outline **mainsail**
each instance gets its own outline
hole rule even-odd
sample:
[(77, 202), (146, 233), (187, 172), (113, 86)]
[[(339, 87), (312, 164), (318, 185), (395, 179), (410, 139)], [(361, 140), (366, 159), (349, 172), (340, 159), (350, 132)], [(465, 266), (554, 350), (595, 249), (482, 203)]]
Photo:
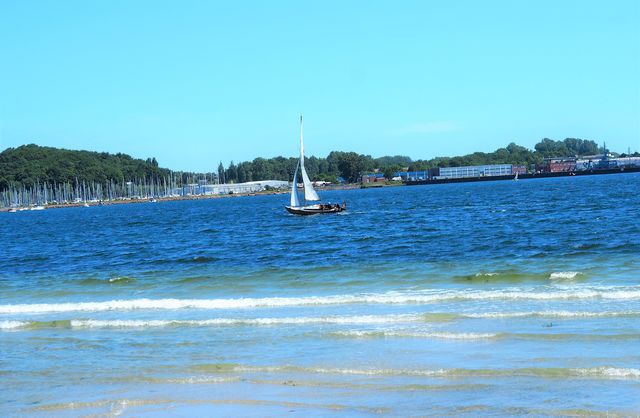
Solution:
[(320, 200), (320, 198), (314, 189), (304, 167), (304, 154), (303, 131), (303, 119), (301, 114), (300, 119), (300, 159), (299, 164), (304, 186), (304, 197), (305, 201), (316, 201)]
[(290, 205), (293, 207), (298, 207), (300, 206), (300, 202), (297, 191), (297, 180), (299, 165), (299, 163), (298, 163), (295, 170), (293, 180), (291, 194)]

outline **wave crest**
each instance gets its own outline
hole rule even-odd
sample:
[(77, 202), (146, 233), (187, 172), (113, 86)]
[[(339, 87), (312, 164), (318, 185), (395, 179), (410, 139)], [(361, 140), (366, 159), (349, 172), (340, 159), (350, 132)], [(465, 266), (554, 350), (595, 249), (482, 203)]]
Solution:
[(550, 280), (571, 280), (583, 275), (583, 273), (575, 271), (563, 271), (559, 272), (552, 272), (549, 277)]
[(287, 297), (220, 299), (146, 299), (116, 300), (96, 302), (75, 302), (44, 304), (28, 304), (0, 305), (0, 314), (88, 311), (94, 312), (128, 310), (223, 309), (235, 309), (324, 305), (363, 304), (427, 304), (450, 301), (487, 300), (581, 300), (596, 299), (619, 300), (640, 300), (640, 287), (587, 287), (579, 288), (540, 290), (534, 291), (522, 289), (496, 290), (470, 290), (466, 289), (445, 291), (429, 291), (409, 293), (393, 292), (378, 294), (333, 295), (327, 296)]
[(554, 368), (550, 367), (502, 369), (465, 369), (461, 368), (449, 369), (362, 369), (340, 368), (308, 367), (291, 365), (275, 366), (247, 366), (232, 364), (214, 365), (194, 365), (195, 370), (202, 372), (210, 371), (214, 373), (244, 372), (249, 373), (289, 373), (293, 372), (301, 373), (350, 375), (377, 376), (409, 376), (446, 377), (500, 377), (527, 376), (545, 378), (578, 378), (601, 379), (626, 379), (635, 380), (640, 379), (640, 369), (605, 366), (586, 368)]

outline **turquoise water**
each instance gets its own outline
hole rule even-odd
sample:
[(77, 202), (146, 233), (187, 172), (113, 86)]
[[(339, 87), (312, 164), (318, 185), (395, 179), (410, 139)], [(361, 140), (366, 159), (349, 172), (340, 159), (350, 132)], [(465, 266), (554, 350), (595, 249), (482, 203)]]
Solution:
[(286, 195), (152, 203), (0, 214), (0, 416), (280, 416), (286, 414), (313, 416), (521, 416), (638, 416), (640, 407), (640, 174), (617, 175), (324, 192), (324, 199), (348, 203), (348, 212), (330, 216), (296, 217), (285, 213)]

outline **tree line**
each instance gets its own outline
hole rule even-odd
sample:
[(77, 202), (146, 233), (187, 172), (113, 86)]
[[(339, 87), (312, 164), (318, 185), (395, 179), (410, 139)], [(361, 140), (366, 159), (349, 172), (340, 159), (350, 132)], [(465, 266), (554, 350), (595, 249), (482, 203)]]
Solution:
[[(499, 164), (523, 164), (529, 166), (542, 163), (544, 158), (569, 156), (592, 155), (604, 152), (595, 141), (571, 138), (559, 142), (545, 137), (532, 150), (514, 143), (490, 153), (478, 152), (462, 156), (450, 157), (438, 157), (427, 160), (413, 160), (409, 157), (400, 155), (375, 158), (358, 153), (333, 151), (325, 158), (305, 157), (305, 167), (311, 179), (334, 182), (340, 177), (349, 182), (357, 182), (363, 173), (378, 171), (384, 173), (386, 178), (391, 178), (396, 172), (405, 170), (418, 171), (439, 167)], [(218, 177), (227, 182), (239, 182), (272, 179), (292, 181), (298, 158), (275, 157), (270, 159), (260, 158), (237, 164), (231, 162), (226, 169), (221, 162), (218, 167)]]
[[(36, 184), (99, 184), (107, 187), (110, 182), (147, 181), (152, 182), (165, 178), (174, 178), (178, 186), (201, 180), (224, 183), (238, 183), (271, 179), (291, 181), (298, 161), (295, 157), (256, 158), (251, 161), (236, 163), (232, 162), (226, 166), (221, 161), (216, 169), (209, 173), (197, 173), (175, 172), (165, 168), (160, 168), (155, 158), (137, 159), (122, 153), (115, 154), (61, 149), (30, 144), (14, 148), (9, 148), (0, 153), (0, 191), (13, 187), (30, 187)], [(495, 164), (524, 164), (528, 166), (541, 163), (544, 158), (596, 154), (604, 151), (595, 141), (571, 138), (560, 141), (544, 138), (532, 150), (514, 143), (490, 153), (479, 152), (455, 157), (438, 157), (427, 160), (413, 160), (407, 156), (385, 156), (377, 158), (353, 152), (331, 151), (327, 157), (305, 157), (305, 167), (311, 179), (334, 182), (341, 178), (350, 183), (358, 182), (362, 174), (376, 170), (384, 173), (388, 179), (396, 172), (403, 170), (415, 171), (438, 167)]]

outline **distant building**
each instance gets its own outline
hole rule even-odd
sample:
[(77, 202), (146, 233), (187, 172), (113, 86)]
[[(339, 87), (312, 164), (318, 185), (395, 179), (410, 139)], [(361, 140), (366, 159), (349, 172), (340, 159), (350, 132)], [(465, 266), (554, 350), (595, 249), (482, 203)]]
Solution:
[(526, 165), (512, 165), (512, 169), (511, 174), (525, 174), (527, 173), (527, 169)]
[(548, 158), (544, 160), (543, 168), (542, 171), (545, 172), (557, 173), (558, 172), (570, 172), (576, 170), (576, 158), (572, 157), (564, 157), (560, 158)]
[(615, 158), (611, 159), (611, 161), (615, 161), (618, 167), (640, 167), (640, 157), (617, 157), (619, 158)]
[(403, 180), (406, 181), (425, 180), (431, 177), (429, 173), (429, 171), (402, 171), (404, 172), (399, 172), (394, 174), (394, 177), (399, 177)]
[(252, 193), (262, 191), (268, 188), (279, 189), (285, 189), (290, 187), (289, 182), (277, 180), (265, 180), (263, 181), (257, 181), (242, 183), (220, 184), (210, 184), (196, 185), (191, 190), (191, 194), (198, 195), (232, 194), (247, 193)]
[(596, 170), (603, 169), (611, 169), (618, 168), (623, 169), (626, 167), (640, 167), (640, 157), (610, 157), (610, 155), (602, 154), (604, 155), (595, 155), (582, 157), (576, 160), (576, 171)]
[(524, 165), (500, 164), (494, 165), (465, 166), (457, 167), (452, 167), (432, 168), (428, 170), (420, 171), (406, 171), (397, 173), (394, 175), (400, 177), (405, 181), (415, 181), (433, 179), (447, 179), (468, 178), (479, 177), (506, 176), (515, 175), (516, 173), (523, 174), (527, 173), (527, 167)]
[(494, 176), (503, 176), (512, 174), (512, 164), (497, 164), (495, 165), (465, 166), (461, 167), (444, 167), (440, 168), (438, 177), (441, 178), (451, 179), (458, 178), (479, 177)]
[(371, 173), (367, 174), (364, 174), (361, 179), (362, 183), (366, 183), (383, 182), (386, 180), (383, 173)]

